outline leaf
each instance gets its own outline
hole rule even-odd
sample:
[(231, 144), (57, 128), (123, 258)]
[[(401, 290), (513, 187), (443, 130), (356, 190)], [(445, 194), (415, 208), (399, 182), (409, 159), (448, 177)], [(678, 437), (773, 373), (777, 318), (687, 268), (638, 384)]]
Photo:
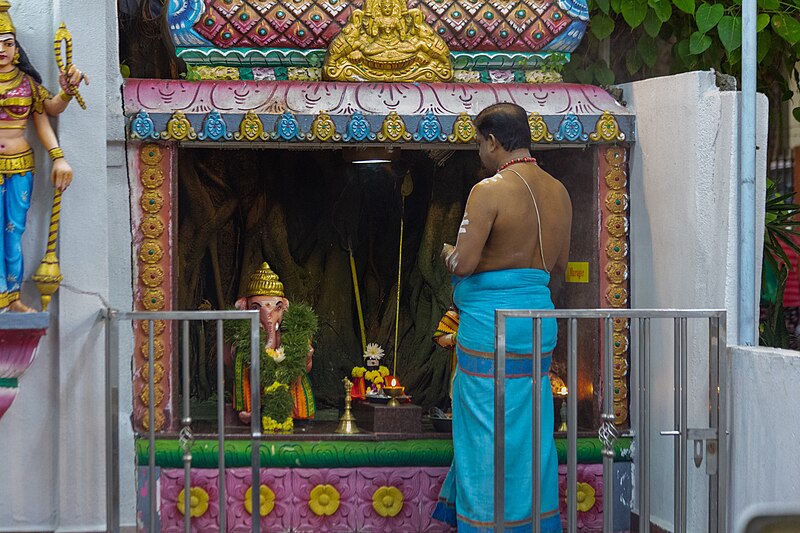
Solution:
[(659, 0), (650, 4), (656, 15), (661, 22), (667, 22), (670, 18), (672, 14), (672, 6), (669, 0)]
[(574, 73), (579, 83), (587, 85), (592, 83), (593, 79), (592, 72), (588, 69), (577, 69)]
[(609, 4), (611, 9), (614, 13), (620, 13), (621, 11), (621, 0), (610, 0)]
[(646, 15), (648, 7), (646, 1), (647, 0), (621, 0), (620, 6), (623, 17), (630, 27), (634, 29), (641, 25)]
[(800, 23), (793, 17), (785, 13), (780, 13), (772, 15), (771, 19), (771, 24), (776, 33), (791, 45), (794, 45), (800, 41)]
[(691, 64), (692, 58), (690, 57), (691, 53), (689, 50), (689, 39), (685, 39), (677, 43), (674, 49), (676, 54), (680, 60), (683, 65), (688, 68)]
[(594, 73), (596, 78), (600, 85), (608, 86), (614, 83), (615, 77), (613, 71), (603, 62), (602, 62), (595, 65)]
[(614, 20), (608, 16), (602, 13), (597, 13), (592, 18), (590, 24), (590, 29), (597, 39), (601, 40), (610, 36), (614, 30), (615, 24)]
[(780, 9), (780, 0), (757, 0), (757, 4), (760, 9), (768, 10), (773, 11)]
[(712, 4), (702, 3), (697, 9), (695, 15), (695, 19), (698, 29), (702, 33), (706, 33), (717, 25), (724, 15), (724, 7), (720, 4)]
[(654, 38), (658, 36), (663, 23), (657, 16), (653, 9), (649, 9), (645, 18), (643, 25), (645, 32), (650, 36)]
[(796, 107), (792, 110), (792, 114), (794, 118), (794, 119), (800, 122), (800, 107)]
[(757, 33), (757, 62), (761, 63), (767, 55), (770, 49), (772, 43), (771, 32), (762, 32)]
[[(719, 35), (720, 40), (728, 53), (735, 50), (741, 46), (742, 38), (742, 24), (741, 17), (737, 16), (736, 17), (725, 15), (720, 21), (717, 27), (717, 31)], [(800, 40), (800, 33), (798, 37)]]
[(630, 48), (626, 54), (626, 66), (628, 73), (632, 75), (638, 72), (642, 65), (642, 60), (640, 56), (635, 48)]
[(771, 18), (769, 14), (765, 13), (761, 13), (757, 15), (756, 24), (756, 32), (760, 32), (768, 26)]
[(695, 0), (672, 0), (674, 5), (684, 12), (690, 14), (694, 14), (695, 8)]
[(642, 36), (637, 44), (637, 50), (643, 61), (646, 65), (652, 67), (656, 63), (658, 56), (658, 48), (654, 39), (647, 36)]
[(594, 1), (597, 6), (604, 14), (609, 14), (610, 4), (609, 0), (594, 0)]
[(693, 55), (698, 55), (702, 53), (706, 50), (711, 46), (712, 41), (711, 37), (700, 32), (695, 32), (690, 36), (689, 43), (689, 53)]

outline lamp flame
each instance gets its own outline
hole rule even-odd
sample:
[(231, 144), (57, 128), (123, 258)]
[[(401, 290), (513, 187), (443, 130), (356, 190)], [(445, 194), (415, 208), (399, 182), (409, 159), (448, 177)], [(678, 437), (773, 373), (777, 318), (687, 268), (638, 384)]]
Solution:
[(568, 390), (566, 386), (562, 386), (558, 391), (558, 395), (564, 396), (568, 395)]
[(394, 378), (392, 378), (390, 385), (392, 387), (398, 386), (397, 385), (397, 380)]

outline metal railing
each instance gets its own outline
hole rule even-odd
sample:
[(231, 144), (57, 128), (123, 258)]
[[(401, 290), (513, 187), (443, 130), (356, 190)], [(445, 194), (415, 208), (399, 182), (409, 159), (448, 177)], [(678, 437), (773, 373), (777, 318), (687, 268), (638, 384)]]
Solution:
[[(651, 356), (651, 319), (672, 319), (674, 342), (673, 349), (674, 427), (660, 434), (676, 437), (674, 447), (674, 532), (687, 532), (687, 443), (693, 440), (695, 464), (699, 467), (705, 450), (708, 477), (708, 532), (726, 532), (727, 466), (726, 396), (728, 384), (726, 357), (726, 314), (725, 310), (571, 309), (566, 310), (497, 310), (495, 314), (495, 366), (494, 531), (504, 531), (505, 471), (504, 443), (505, 439), (506, 320), (510, 318), (532, 318), (533, 371), (532, 418), (533, 444), (532, 479), (532, 532), (539, 533), (541, 516), (541, 441), (539, 437), (541, 412), (541, 381), (542, 339), (542, 318), (567, 319), (567, 391), (577, 391), (577, 358), (578, 320), (603, 320), (602, 381), (602, 423), (598, 432), (603, 448), (603, 533), (614, 531), (613, 485), (614, 442), (618, 435), (614, 422), (613, 343), (613, 319), (630, 320), (630, 331), (639, 341), (630, 343), (632, 373), (635, 378), (638, 431), (636, 481), (640, 531), (650, 533), (650, 445), (651, 385), (650, 364)], [(688, 319), (708, 320), (708, 428), (688, 428)], [(573, 393), (567, 396), (567, 532), (577, 532), (577, 395)]]
[[(194, 439), (191, 427), (192, 422), (190, 406), (190, 343), (189, 322), (216, 321), (218, 450), (218, 465), (219, 531), (226, 531), (225, 518), (225, 452), (224, 357), (223, 322), (229, 320), (250, 320), (251, 400), (251, 413), (260, 413), (260, 359), (258, 355), (259, 337), (259, 320), (257, 311), (180, 311), (158, 312), (123, 312), (107, 308), (103, 316), (106, 322), (106, 468), (107, 494), (106, 499), (107, 531), (120, 532), (119, 439), (119, 398), (120, 322), (146, 321), (148, 328), (148, 425), (148, 480), (149, 516), (147, 531), (154, 533), (159, 530), (157, 520), (155, 446), (156, 439), (155, 392), (154, 321), (181, 322), (182, 358), (182, 414), (179, 440), (183, 453), (184, 475), (184, 528), (186, 533), (191, 532), (191, 515), (189, 511), (189, 497), (191, 485), (191, 450)], [(260, 532), (259, 508), (260, 490), (260, 453), (261, 421), (259, 416), (252, 415), (250, 431), (251, 451), (251, 488), (253, 516), (252, 532)]]

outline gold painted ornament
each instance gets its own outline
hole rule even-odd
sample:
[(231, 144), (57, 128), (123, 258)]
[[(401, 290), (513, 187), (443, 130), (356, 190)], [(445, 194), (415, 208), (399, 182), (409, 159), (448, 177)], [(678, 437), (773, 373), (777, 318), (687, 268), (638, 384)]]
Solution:
[(533, 143), (550, 142), (554, 140), (553, 136), (549, 131), (547, 125), (542, 117), (539, 113), (533, 112), (528, 118), (528, 122), (531, 134), (531, 140)]
[(264, 133), (264, 126), (259, 117), (254, 111), (249, 110), (243, 118), (240, 124), (239, 131), (234, 134), (234, 139), (240, 141), (248, 141), (252, 142), (262, 140), (267, 140), (269, 135)]
[[(155, 408), (155, 430), (159, 431), (163, 429), (165, 422), (165, 416), (162, 408)], [(144, 430), (149, 430), (150, 425), (150, 421), (149, 410), (145, 410), (142, 416), (142, 425)]]
[(247, 287), (246, 297), (259, 296), (265, 296), (284, 297), (284, 287), (278, 276), (270, 267), (267, 262), (263, 262), (259, 269), (251, 274)]
[(605, 177), (605, 180), (608, 187), (613, 190), (620, 190), (624, 188), (627, 184), (627, 178), (625, 174), (621, 169), (617, 168), (612, 168), (609, 172)]
[(183, 141), (184, 140), (195, 140), (198, 136), (188, 119), (182, 111), (176, 111), (172, 116), (167, 123), (166, 130), (161, 133), (161, 138), (167, 140)]
[(627, 290), (623, 287), (617, 286), (612, 286), (607, 289), (606, 294), (606, 299), (610, 306), (617, 308), (623, 307), (627, 304), (628, 298), (628, 294)]
[[(153, 367), (154, 365), (154, 373), (153, 382), (157, 384), (163, 379), (164, 373), (164, 368), (163, 364), (159, 361), (155, 361)], [(142, 365), (141, 375), (141, 379), (145, 382), (149, 381), (149, 364)]]
[[(155, 360), (159, 360), (163, 357), (164, 353), (164, 345), (160, 338), (154, 338), (153, 355)], [(149, 339), (145, 339), (140, 346), (140, 351), (142, 356), (145, 360), (149, 360)]]
[(596, 142), (604, 141), (608, 142), (615, 141), (625, 141), (625, 134), (621, 131), (618, 123), (613, 114), (608, 111), (604, 111), (596, 124), (595, 131), (589, 135), (590, 140)]
[(405, 123), (399, 115), (395, 111), (391, 111), (382, 124), (381, 130), (377, 135), (378, 140), (382, 142), (387, 142), (410, 141), (412, 136), (406, 129)]
[(149, 143), (142, 145), (140, 152), (140, 160), (146, 165), (154, 166), (159, 164), (161, 162), (163, 155), (159, 144)]
[(142, 245), (139, 256), (140, 260), (148, 264), (154, 264), (159, 262), (163, 256), (163, 248), (157, 241), (150, 239), (146, 239)]
[(309, 134), (309, 140), (315, 140), (324, 142), (331, 141), (338, 141), (342, 138), (340, 134), (336, 132), (336, 128), (335, 124), (328, 113), (320, 112), (313, 120)]
[(608, 230), (609, 234), (615, 237), (621, 237), (627, 234), (628, 230), (628, 221), (626, 217), (621, 215), (613, 215), (608, 218), (606, 225), (606, 229)]
[(143, 219), (140, 225), (140, 230), (145, 237), (155, 239), (162, 235), (164, 228), (164, 224), (158, 216), (154, 215), (146, 215)]
[(608, 211), (615, 214), (621, 214), (626, 212), (629, 206), (629, 199), (627, 193), (617, 190), (615, 191), (610, 191), (606, 196), (605, 204)]
[(159, 265), (148, 265), (140, 272), (140, 279), (145, 286), (153, 288), (160, 286), (164, 280), (164, 271)]
[(453, 125), (452, 133), (447, 139), (452, 143), (456, 143), (463, 144), (472, 142), (476, 137), (477, 133), (473, 122), (469, 115), (462, 111), (459, 115)]
[(606, 246), (606, 253), (609, 259), (613, 261), (621, 261), (627, 256), (628, 250), (627, 240), (610, 238)]
[(143, 210), (148, 213), (158, 213), (163, 206), (163, 196), (159, 191), (153, 190), (148, 190), (143, 193), (140, 200), (140, 204)]
[[(159, 406), (163, 399), (164, 394), (163, 387), (159, 384), (155, 384), (154, 389), (154, 405)], [(142, 388), (139, 396), (142, 403), (145, 407), (149, 407), (149, 386), (146, 382)]]
[(162, 185), (165, 180), (165, 177), (161, 168), (154, 166), (148, 166), (140, 173), (140, 180), (145, 188), (150, 189), (156, 189)]
[(612, 261), (607, 264), (606, 269), (606, 274), (609, 280), (613, 284), (622, 284), (628, 279), (628, 268), (625, 263), (618, 261)]
[(142, 297), (142, 303), (146, 310), (151, 311), (159, 311), (163, 309), (165, 305), (165, 296), (163, 290), (156, 288), (152, 288), (145, 291)]

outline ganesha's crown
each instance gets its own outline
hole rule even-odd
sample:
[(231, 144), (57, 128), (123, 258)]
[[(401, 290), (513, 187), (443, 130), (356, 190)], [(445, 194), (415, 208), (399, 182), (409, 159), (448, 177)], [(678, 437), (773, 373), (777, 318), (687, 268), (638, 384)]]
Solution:
[(271, 296), (284, 297), (284, 288), (277, 275), (270, 267), (267, 262), (263, 262), (260, 268), (251, 275), (247, 288), (247, 296)]

